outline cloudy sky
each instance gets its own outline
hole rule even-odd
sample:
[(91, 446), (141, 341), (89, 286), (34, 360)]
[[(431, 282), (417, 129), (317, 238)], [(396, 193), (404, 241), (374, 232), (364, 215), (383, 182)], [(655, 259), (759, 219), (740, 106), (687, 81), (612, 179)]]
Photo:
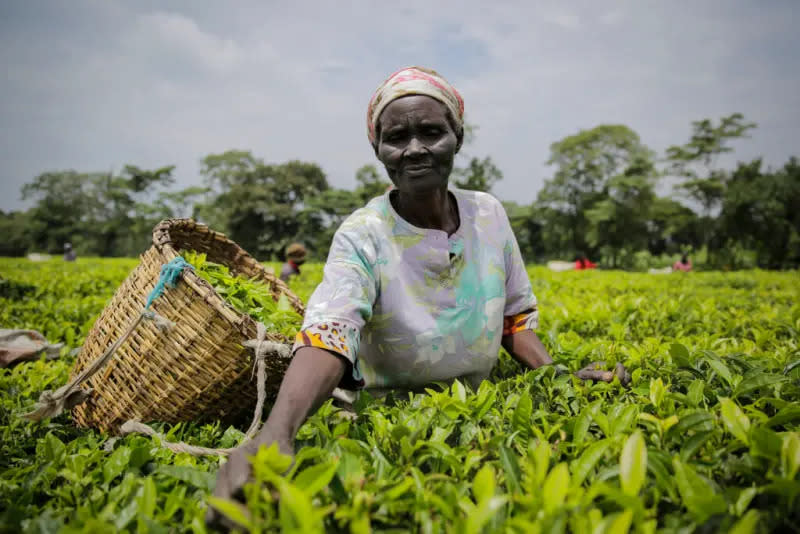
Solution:
[(20, 208), (19, 186), (45, 170), (108, 171), (129, 163), (148, 168), (175, 163), (180, 186), (199, 184), (199, 159), (231, 148), (248, 149), (270, 162), (302, 159), (319, 163), (334, 186), (353, 187), (355, 169), (375, 160), (365, 135), (365, 108), (373, 90), (390, 72), (414, 63), (435, 68), (460, 90), (465, 99), (467, 120), (479, 127), (475, 142), (465, 150), (470, 155), (491, 155), (506, 177), (493, 191), (500, 199), (531, 202), (552, 170), (545, 165), (550, 143), (579, 130), (608, 122), (628, 124), (656, 151), (688, 139), (691, 120), (739, 112), (760, 125), (751, 138), (737, 143), (734, 161), (761, 155), (774, 166), (800, 151), (800, 1), (754, 1), (511, 2), (459, 1), (386, 2), (146, 1), (80, 0), (62, 1), (11, 0), (0, 3), (0, 59), (5, 75), (0, 80), (0, 210)]

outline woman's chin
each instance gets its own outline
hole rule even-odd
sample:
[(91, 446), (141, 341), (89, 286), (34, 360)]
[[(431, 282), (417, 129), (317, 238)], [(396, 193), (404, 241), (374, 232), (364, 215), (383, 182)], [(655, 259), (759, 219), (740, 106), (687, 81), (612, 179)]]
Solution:
[(435, 174), (413, 174), (409, 173), (403, 177), (402, 184), (398, 186), (398, 189), (405, 192), (415, 193), (420, 192), (447, 187), (448, 181)]

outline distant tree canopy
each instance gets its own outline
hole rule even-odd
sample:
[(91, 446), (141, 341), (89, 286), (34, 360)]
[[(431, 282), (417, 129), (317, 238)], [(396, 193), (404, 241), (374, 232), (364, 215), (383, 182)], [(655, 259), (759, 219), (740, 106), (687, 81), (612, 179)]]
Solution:
[[(572, 134), (551, 144), (548, 163), (554, 170), (531, 205), (503, 202), (526, 260), (571, 259), (582, 253), (608, 267), (642, 267), (641, 257), (675, 256), (685, 252), (702, 254), (709, 267), (761, 266), (769, 269), (800, 266), (800, 163), (794, 156), (780, 169), (764, 168), (761, 159), (739, 163), (732, 171), (719, 166), (719, 156), (732, 151), (731, 142), (747, 136), (755, 125), (736, 112), (717, 121), (705, 119), (692, 123), (688, 142), (670, 146), (662, 160), (642, 142), (638, 134), (625, 125), (606, 124)], [(269, 163), (247, 151), (232, 150), (203, 157), (198, 185), (176, 191), (172, 165), (150, 170), (128, 165), (117, 173), (62, 171), (42, 173), (21, 188), (23, 198), (33, 203), (28, 211), (0, 213), (0, 255), (21, 255), (31, 251), (59, 253), (68, 241), (81, 253), (104, 256), (139, 255), (149, 245), (152, 227), (162, 218), (191, 216), (225, 233), (260, 259), (282, 259), (285, 248), (291, 241), (305, 242), (314, 258), (323, 261), (335, 230), (349, 214), (388, 189), (389, 184), (375, 165), (364, 165), (356, 171), (353, 190), (331, 187), (323, 170), (313, 162)], [(490, 156), (460, 155), (466, 165), (455, 167), (450, 181), (458, 187), (489, 192), (504, 176)], [(657, 185), (667, 175), (675, 182), (670, 196), (658, 196)], [(467, 124), (467, 145), (475, 137), (476, 126)]]

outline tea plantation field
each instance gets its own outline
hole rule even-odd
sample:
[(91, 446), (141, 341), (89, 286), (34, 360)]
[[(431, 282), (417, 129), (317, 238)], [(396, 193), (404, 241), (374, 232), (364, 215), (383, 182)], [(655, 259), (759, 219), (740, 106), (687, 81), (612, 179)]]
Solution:
[[(246, 488), (247, 511), (219, 503), (244, 531), (329, 532), (570, 532), (581, 533), (800, 532), (800, 274), (761, 271), (659, 275), (602, 271), (555, 273), (533, 266), (528, 269), (541, 309), (540, 336), (558, 363), (574, 371), (595, 360), (624, 364), (632, 374), (632, 385), (584, 383), (551, 367), (525, 372), (504, 354), (490, 379), (474, 391), (458, 383), (421, 394), (359, 401), (357, 419), (346, 418), (329, 402), (301, 428), (294, 466), (274, 449), (262, 449), (254, 460), (256, 482)], [(46, 390), (65, 384), (72, 361), (68, 353), (82, 343), (96, 316), (137, 260), (81, 259), (74, 264), (0, 259), (0, 328), (33, 328), (66, 345), (59, 360), (27, 362), (0, 371), (0, 532), (207, 532), (203, 517), (221, 458), (197, 458), (164, 450), (153, 439), (133, 434), (121, 439), (73, 427), (67, 414), (35, 424), (18, 417)], [(233, 447), (242, 436), (241, 430), (214, 425), (156, 425), (172, 439), (213, 447)], [(308, 265), (290, 287), (305, 300), (321, 277), (321, 265)]]

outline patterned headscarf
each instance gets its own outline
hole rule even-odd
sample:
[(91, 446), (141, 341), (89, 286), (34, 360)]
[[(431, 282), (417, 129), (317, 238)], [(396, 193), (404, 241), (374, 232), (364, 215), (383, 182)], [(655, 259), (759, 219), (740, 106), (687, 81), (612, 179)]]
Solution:
[(440, 75), (436, 71), (420, 67), (407, 67), (393, 74), (379, 86), (369, 103), (367, 114), (368, 137), (371, 144), (376, 146), (376, 127), (381, 114), (388, 104), (400, 97), (411, 95), (424, 95), (429, 96), (443, 103), (447, 108), (456, 124), (458, 130), (463, 130), (464, 101), (457, 90), (453, 87)]

